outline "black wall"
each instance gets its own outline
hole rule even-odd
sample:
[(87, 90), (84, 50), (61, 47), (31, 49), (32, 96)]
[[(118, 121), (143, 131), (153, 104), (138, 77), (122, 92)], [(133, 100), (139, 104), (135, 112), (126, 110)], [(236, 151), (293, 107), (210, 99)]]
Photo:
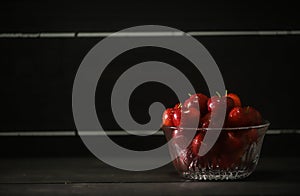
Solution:
[[(103, 2), (99, 1), (85, 2), (31, 1), (5, 1), (0, 4), (0, 34), (15, 33), (70, 32), (78, 33), (83, 32), (112, 32), (136, 25), (154, 24), (170, 26), (185, 31), (250, 31), (279, 30), (291, 32), (300, 29), (300, 16), (297, 12), (299, 7), (290, 3), (261, 3), (214, 2), (201, 1), (197, 3), (189, 2), (178, 3), (161, 1), (162, 2), (131, 3)], [(4, 37), (0, 38), (1, 92), (1, 122), (0, 131), (28, 130), (75, 130), (74, 120), (73, 122), (71, 99), (73, 81), (77, 70), (84, 56), (101, 38), (86, 38), (73, 36), (68, 38), (14, 38)], [(240, 95), (245, 104), (252, 105), (260, 110), (264, 117), (272, 123), (271, 128), (276, 129), (299, 129), (297, 122), (299, 107), (297, 94), (298, 88), (298, 73), (296, 69), (299, 63), (300, 35), (258, 35), (248, 35), (227, 36), (195, 36), (199, 41), (207, 48), (219, 66), (224, 78), (227, 89)], [(104, 86), (98, 85), (96, 106), (99, 112), (107, 113), (102, 120), (106, 129), (119, 129), (109, 112), (109, 100), (110, 86), (123, 68), (145, 60), (159, 60), (167, 62), (191, 74), (191, 78), (197, 90), (205, 92), (205, 85), (201, 84), (201, 79), (190, 70), (189, 62), (169, 51), (152, 48), (145, 48), (138, 51), (134, 50), (122, 55), (112, 63), (111, 73), (101, 78)], [(168, 107), (177, 102), (168, 88), (151, 84), (144, 89), (138, 89), (132, 98), (131, 107), (133, 115), (142, 122), (147, 120), (146, 109), (147, 104), (157, 99), (165, 102)], [(153, 88), (157, 90), (153, 97)]]

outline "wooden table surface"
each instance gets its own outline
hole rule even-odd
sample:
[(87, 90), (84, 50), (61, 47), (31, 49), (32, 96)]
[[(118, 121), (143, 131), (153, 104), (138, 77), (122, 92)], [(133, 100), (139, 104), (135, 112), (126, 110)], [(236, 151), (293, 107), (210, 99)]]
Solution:
[[(26, 145), (14, 139), (6, 139), (0, 140), (1, 152), (4, 152), (6, 146), (12, 143), (15, 147), (13, 156), (0, 156), (0, 195), (92, 195), (122, 195), (126, 194), (135, 195), (300, 195), (300, 161), (298, 148), (299, 134), (296, 135), (268, 135), (265, 141), (261, 157), (255, 171), (247, 178), (243, 180), (233, 181), (204, 181), (198, 182), (186, 180), (180, 177), (171, 164), (165, 166), (154, 170), (142, 172), (132, 172), (120, 170), (107, 165), (102, 162), (90, 154), (83, 154), (70, 153), (65, 155), (62, 148), (67, 138), (59, 138), (54, 141), (48, 139), (60, 152), (59, 156), (54, 153), (24, 155), (25, 151)], [(47, 141), (39, 139), (34, 139), (40, 142), (34, 144), (29, 150), (33, 150), (39, 146), (44, 147), (40, 143)], [(35, 140), (27, 140), (27, 144), (33, 144)], [(17, 149), (23, 153), (18, 154)], [(56, 140), (62, 140), (61, 143)]]
[(0, 195), (68, 195), (72, 193), (92, 195), (122, 195), (126, 193), (133, 195), (181, 195), (183, 194), (192, 195), (278, 195), (299, 194), (300, 174), (300, 159), (295, 157), (275, 158), (261, 158), (255, 172), (246, 179), (237, 181), (207, 182), (193, 182), (179, 177), (171, 164), (155, 170), (144, 172), (134, 172), (124, 171), (110, 167), (97, 159), (93, 157), (74, 157), (60, 158), (56, 157), (40, 158), (9, 158), (1, 159), (0, 166)]

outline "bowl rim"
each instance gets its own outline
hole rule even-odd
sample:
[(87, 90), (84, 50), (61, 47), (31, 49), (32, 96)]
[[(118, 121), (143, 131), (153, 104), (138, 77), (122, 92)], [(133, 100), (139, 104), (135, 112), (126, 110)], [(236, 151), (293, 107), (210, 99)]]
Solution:
[[(270, 122), (268, 120), (264, 120), (262, 124), (258, 125), (249, 126), (241, 127), (230, 127), (222, 128), (224, 127), (220, 128), (196, 128), (197, 132), (199, 130), (228, 130), (232, 131), (233, 130), (243, 130), (256, 129), (265, 128), (270, 126)], [(168, 126), (164, 126), (163, 124), (162, 128), (179, 129), (190, 130), (188, 129), (192, 130), (195, 130), (195, 128), (183, 127)]]

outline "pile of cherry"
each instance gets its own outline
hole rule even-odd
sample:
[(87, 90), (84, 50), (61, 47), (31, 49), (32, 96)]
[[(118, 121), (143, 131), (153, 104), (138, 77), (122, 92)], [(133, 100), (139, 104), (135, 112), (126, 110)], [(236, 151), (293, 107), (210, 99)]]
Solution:
[[(162, 115), (162, 123), (164, 130), (168, 129), (171, 130), (171, 138), (177, 138), (182, 135), (182, 131), (187, 131), (183, 128), (189, 128), (189, 124), (192, 122), (199, 122), (198, 127), (199, 128), (192, 141), (186, 150), (184, 155), (180, 157), (177, 161), (179, 165), (175, 166), (181, 168), (189, 165), (196, 157), (200, 165), (200, 161), (202, 166), (206, 164), (215, 165), (220, 168), (224, 169), (232, 167), (238, 163), (246, 152), (250, 145), (258, 140), (258, 131), (256, 128), (234, 129), (229, 128), (256, 126), (263, 123), (263, 118), (259, 111), (250, 106), (242, 106), (241, 100), (237, 94), (231, 93), (221, 96), (218, 94), (209, 98), (205, 95), (201, 93), (196, 93), (198, 94), (191, 95), (183, 104), (179, 103), (172, 108), (167, 108)], [(228, 128), (222, 130), (220, 135), (216, 143), (207, 154), (201, 157), (198, 154), (200, 146), (203, 145), (203, 138), (208, 130), (206, 128), (211, 127), (214, 122), (220, 111), (222, 105), (226, 104), (226, 116), (223, 124), (223, 128)], [(174, 129), (174, 127), (180, 127), (180, 129)], [(214, 121), (211, 120), (213, 117)]]

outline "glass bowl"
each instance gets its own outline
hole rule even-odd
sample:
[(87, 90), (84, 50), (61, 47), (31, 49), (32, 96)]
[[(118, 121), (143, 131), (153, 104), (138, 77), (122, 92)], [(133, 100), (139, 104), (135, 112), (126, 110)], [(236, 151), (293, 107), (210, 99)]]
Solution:
[(170, 154), (173, 159), (173, 164), (178, 173), (185, 178), (195, 180), (232, 180), (245, 178), (251, 174), (256, 168), (259, 158), (265, 134), (270, 124), (267, 120), (262, 125), (232, 128), (222, 128), (219, 136), (217, 140), (210, 150), (205, 155), (201, 156), (198, 155), (200, 145), (204, 147), (207, 145), (202, 140), (207, 132), (216, 130), (208, 128), (198, 128), (192, 141), (187, 144), (184, 134), (187, 131), (191, 131), (191, 128), (171, 127), (163, 126), (162, 128), (168, 142), (169, 150)]

